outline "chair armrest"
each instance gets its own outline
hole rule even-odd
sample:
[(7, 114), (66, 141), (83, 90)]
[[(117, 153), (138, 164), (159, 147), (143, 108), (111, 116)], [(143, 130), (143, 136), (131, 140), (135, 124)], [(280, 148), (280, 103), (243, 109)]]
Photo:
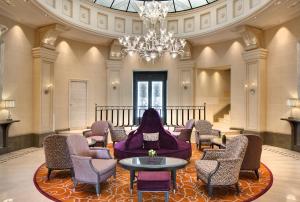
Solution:
[(92, 136), (92, 132), (90, 128), (89, 130), (87, 130), (83, 131), (83, 136), (88, 137)]
[(221, 131), (216, 129), (212, 129), (212, 135), (216, 136), (221, 137)]
[(101, 159), (112, 159), (112, 157), (110, 153), (110, 150), (108, 148), (96, 147), (91, 147), (90, 150), (90, 154), (92, 158)]
[(216, 160), (223, 157), (225, 150), (223, 149), (206, 149), (205, 148), (204, 153), (202, 157), (202, 160)]
[(174, 128), (174, 132), (182, 132), (180, 131), (186, 128), (183, 126), (175, 126)]
[(94, 168), (91, 161), (92, 159), (91, 157), (72, 155), (71, 154), (71, 159), (72, 161), (75, 174), (75, 178), (79, 180), (86, 181), (88, 182), (95, 181), (98, 179), (98, 175), (96, 170)]

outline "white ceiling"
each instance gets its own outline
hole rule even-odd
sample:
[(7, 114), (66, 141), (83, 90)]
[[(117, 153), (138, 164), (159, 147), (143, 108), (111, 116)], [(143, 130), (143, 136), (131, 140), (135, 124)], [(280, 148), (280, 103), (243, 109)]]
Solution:
[[(0, 15), (8, 17), (21, 23), (29, 26), (33, 28), (44, 26), (53, 23), (59, 23), (63, 24), (63, 22), (60, 22), (44, 13), (44, 12), (31, 3), (29, 0), (2, 0), (0, 3)], [(242, 23), (265, 29), (278, 25), (300, 15), (300, 0), (274, 0), (274, 3), (268, 8), (256, 16), (250, 18), (245, 22)], [(106, 45), (110, 44), (113, 39), (107, 37), (98, 35), (94, 33), (89, 33), (85, 31), (75, 28), (71, 28), (70, 30), (62, 34), (62, 37), (69, 38), (75, 40), (82, 41), (93, 44)], [(240, 36), (237, 33), (230, 31), (237, 26), (236, 24), (228, 27), (224, 30), (220, 30), (214, 33), (210, 33), (205, 36), (197, 37), (190, 39), (191, 43), (195, 45), (198, 44), (207, 44), (214, 43), (231, 39), (237, 38)]]

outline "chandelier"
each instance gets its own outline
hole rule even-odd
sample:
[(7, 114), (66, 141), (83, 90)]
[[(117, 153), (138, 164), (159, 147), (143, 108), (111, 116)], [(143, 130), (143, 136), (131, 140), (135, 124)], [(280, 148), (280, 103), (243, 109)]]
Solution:
[(163, 26), (164, 22), (168, 12), (168, 8), (167, 5), (153, 0), (153, 1), (145, 3), (146, 4), (139, 7), (139, 13), (140, 17), (147, 26), (147, 30), (145, 35), (131, 36), (126, 36), (119, 38), (119, 42), (123, 47), (122, 52), (125, 56), (127, 54), (132, 55), (137, 52), (142, 58), (148, 62), (152, 60), (153, 61), (161, 56), (165, 53), (169, 53), (173, 59), (179, 55), (183, 54), (186, 43), (185, 39), (175, 38), (172, 32), (168, 32)]

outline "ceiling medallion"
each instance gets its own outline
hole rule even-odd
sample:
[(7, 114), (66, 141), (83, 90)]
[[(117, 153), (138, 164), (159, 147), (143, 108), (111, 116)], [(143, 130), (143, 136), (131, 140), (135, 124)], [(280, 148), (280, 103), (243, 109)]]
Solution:
[(138, 53), (140, 57), (141, 57), (148, 62), (153, 61), (153, 62), (158, 58), (160, 58), (163, 54), (168, 53), (175, 59), (179, 55), (183, 54), (186, 43), (185, 39), (175, 38), (172, 32), (168, 32), (165, 25), (165, 20), (168, 13), (168, 7), (167, 2), (160, 2), (154, 0), (146, 3), (144, 5), (140, 6), (138, 12), (140, 17), (143, 21), (146, 26), (146, 34), (142, 35), (126, 36), (119, 38), (119, 43), (123, 46), (122, 53), (125, 55), (133, 55), (134, 53)]

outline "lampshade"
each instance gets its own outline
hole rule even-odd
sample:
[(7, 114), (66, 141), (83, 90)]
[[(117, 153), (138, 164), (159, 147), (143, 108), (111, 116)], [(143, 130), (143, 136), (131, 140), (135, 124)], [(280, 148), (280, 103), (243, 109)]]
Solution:
[(15, 108), (15, 100), (3, 100), (2, 103), (2, 108), (8, 109), (9, 108)]
[(287, 101), (287, 106), (290, 107), (298, 107), (299, 105), (299, 100), (295, 98), (289, 98)]

